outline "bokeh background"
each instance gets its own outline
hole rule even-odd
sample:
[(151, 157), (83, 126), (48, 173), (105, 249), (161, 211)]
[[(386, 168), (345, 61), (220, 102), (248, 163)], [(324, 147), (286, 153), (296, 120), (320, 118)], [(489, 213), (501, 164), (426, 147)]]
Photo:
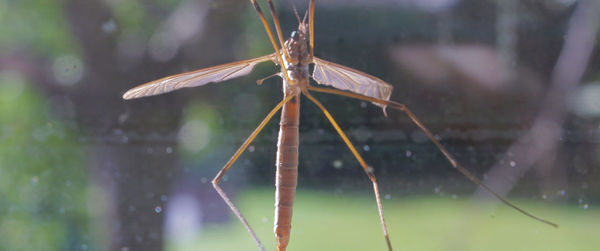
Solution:
[[(272, 49), (261, 24), (247, 0), (23, 0), (0, 0), (0, 250), (259, 250), (210, 185), (210, 180), (273, 106), (281, 99), (281, 81), (273, 77), (258, 87), (254, 81), (279, 70), (271, 63), (263, 63), (245, 78), (127, 102), (120, 97), (130, 87), (171, 74), (272, 53)], [(492, 187), (527, 210), (562, 225), (556, 229), (530, 219), (496, 201), (457, 172), (417, 127), (402, 113), (388, 109), (389, 117), (369, 103), (323, 94), (315, 94), (333, 114), (378, 176), (393, 246), (402, 250), (598, 250), (600, 222), (600, 147), (600, 57), (597, 45), (600, 7), (596, 0), (317, 0), (315, 55), (385, 79), (395, 87), (392, 99), (407, 105), (461, 163)], [(319, 110), (305, 98), (301, 110), (299, 183), (290, 250), (386, 250), (369, 180)], [(274, 170), (278, 119), (273, 119), (221, 182), (270, 251), (274, 249), (273, 224)], [(309, 1), (275, 1), (286, 36), (297, 27), (293, 6), (303, 15)]]

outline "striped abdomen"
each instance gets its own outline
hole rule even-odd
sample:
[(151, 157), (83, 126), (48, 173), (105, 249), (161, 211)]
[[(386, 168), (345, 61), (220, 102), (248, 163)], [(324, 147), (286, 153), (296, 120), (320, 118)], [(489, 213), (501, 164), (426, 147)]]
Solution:
[(284, 251), (289, 242), (292, 214), (292, 208), (296, 190), (297, 180), (299, 134), (298, 130), (299, 122), (300, 92), (293, 93), (287, 89), (288, 85), (284, 83), (284, 91), (285, 95), (295, 95), (296, 97), (292, 99), (283, 106), (280, 124), (276, 165), (275, 225), (275, 231), (277, 242), (277, 247), (279, 251)]

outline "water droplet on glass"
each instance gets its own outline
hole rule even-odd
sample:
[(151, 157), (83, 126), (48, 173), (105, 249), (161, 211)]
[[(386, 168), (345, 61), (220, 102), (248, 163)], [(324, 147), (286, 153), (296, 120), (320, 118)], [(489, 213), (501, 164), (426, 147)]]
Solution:
[(248, 149), (249, 152), (254, 152), (255, 151), (255, 147), (253, 146), (249, 146)]
[(173, 152), (173, 148), (171, 147), (167, 147), (166, 149), (166, 153), (171, 154)]
[(547, 195), (546, 194), (542, 194), (542, 199), (546, 200), (547, 199)]
[(332, 163), (333, 167), (337, 169), (339, 169), (343, 167), (343, 162), (340, 160), (334, 160)]
[(153, 210), (157, 213), (160, 213), (162, 210), (163, 209), (159, 206), (155, 207), (155, 210)]
[(166, 195), (162, 195), (161, 197), (161, 201), (166, 202), (168, 198)]
[(516, 165), (515, 161), (510, 161), (509, 163), (511, 167), (515, 167)]
[(30, 181), (31, 183), (31, 185), (37, 185), (37, 184), (39, 181), (39, 177), (37, 176), (33, 176)]
[(596, 82), (587, 85), (583, 85), (572, 92), (570, 94), (567, 101), (569, 107), (577, 114), (581, 116), (591, 118), (600, 116), (600, 104), (598, 101), (600, 97), (600, 83)]
[(368, 145), (364, 145), (363, 148), (363, 150), (368, 152), (370, 150), (370, 146)]
[(186, 150), (192, 152), (197, 152), (203, 150), (207, 146), (210, 141), (211, 137), (211, 132), (210, 128), (204, 121), (200, 120), (192, 120), (186, 122), (181, 128), (178, 134), (179, 141), (182, 143), (182, 147)]
[(53, 71), (56, 81), (60, 84), (64, 86), (71, 86), (75, 84), (80, 81), (83, 76), (84, 71), (84, 67), (83, 63), (80, 58), (73, 55), (64, 55), (55, 59), (53, 63)]
[(365, 102), (361, 102), (360, 104), (361, 108), (366, 108), (367, 107), (367, 103)]
[(411, 157), (412, 156), (412, 152), (409, 150), (407, 150), (406, 153), (406, 157)]
[(204, 183), (202, 184), (207, 183), (208, 179), (205, 177), (201, 177), (200, 181), (202, 182), (200, 183)]
[(168, 32), (157, 32), (150, 38), (148, 46), (151, 57), (156, 60), (160, 62), (165, 62), (173, 58), (176, 54), (179, 48), (178, 41), (169, 36)]
[(565, 190), (560, 190), (559, 193), (561, 196), (565, 196), (566, 192)]
[(589, 207), (589, 203), (588, 205), (587, 203), (583, 205), (584, 210), (585, 209), (588, 209)]
[(112, 19), (110, 19), (102, 24), (102, 30), (103, 32), (108, 34), (112, 33), (117, 29), (117, 25), (115, 21)]
[(392, 198), (391, 194), (386, 194), (384, 197), (384, 199), (388, 200)]

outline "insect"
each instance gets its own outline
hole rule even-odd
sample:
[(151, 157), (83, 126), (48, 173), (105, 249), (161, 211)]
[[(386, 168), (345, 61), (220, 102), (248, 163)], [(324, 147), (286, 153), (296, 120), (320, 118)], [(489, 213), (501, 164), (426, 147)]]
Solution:
[[(276, 170), (275, 221), (274, 229), (278, 251), (284, 251), (288, 245), (290, 236), (293, 204), (297, 183), (300, 94), (304, 96), (317, 105), (345, 143), (367, 175), (372, 183), (384, 237), (390, 251), (392, 247), (383, 212), (378, 184), (372, 169), (363, 159), (327, 109), (311, 95), (311, 91), (333, 94), (370, 102), (382, 108), (385, 115), (387, 107), (404, 112), (416, 126), (420, 128), (445, 156), (451, 165), (473, 182), (488, 191), (505, 204), (534, 219), (556, 227), (558, 225), (534, 215), (516, 206), (492, 190), (458, 163), (448, 151), (405, 105), (389, 100), (393, 89), (391, 85), (380, 79), (354, 69), (320, 59), (314, 56), (314, 30), (315, 0), (310, 0), (308, 10), (302, 19), (296, 14), (299, 25), (297, 30), (292, 33), (290, 38), (284, 41), (279, 21), (272, 0), (266, 0), (274, 22), (276, 37), (273, 32), (256, 0), (250, 0), (264, 26), (275, 53), (252, 59), (235, 62), (166, 77), (136, 87), (123, 94), (123, 99), (131, 99), (161, 94), (183, 88), (200, 86), (213, 82), (221, 82), (249, 74), (256, 65), (263, 62), (271, 61), (280, 67), (281, 71), (275, 74), (283, 79), (283, 99), (273, 108), (219, 172), (212, 181), (214, 188), (242, 223), (257, 244), (260, 250), (264, 250), (263, 245), (238, 209), (219, 185), (220, 181), (234, 163), (277, 112), (282, 109), (277, 151)], [(310, 77), (319, 84), (335, 88), (326, 88), (309, 85)], [(309, 67), (310, 63), (315, 65), (311, 75)], [(262, 83), (263, 78), (256, 83)]]

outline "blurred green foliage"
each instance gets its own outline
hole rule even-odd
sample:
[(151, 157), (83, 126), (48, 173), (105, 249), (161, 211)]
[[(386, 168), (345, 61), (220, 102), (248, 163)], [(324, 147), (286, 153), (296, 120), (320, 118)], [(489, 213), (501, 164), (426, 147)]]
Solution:
[(72, 34), (69, 29), (69, 25), (64, 17), (64, 12), (63, 1), (28, 0), (23, 1), (1, 0), (0, 5), (0, 45), (0, 51), (8, 51), (17, 49), (28, 50), (40, 55), (55, 56), (73, 52), (77, 45)]
[(20, 74), (14, 71), (1, 71), (0, 76), (0, 242), (0, 250), (84, 250), (92, 246), (88, 234), (89, 218), (86, 198), (87, 178), (87, 170), (84, 156), (85, 150), (77, 141), (77, 136), (72, 129), (61, 121), (53, 118), (47, 101), (27, 83)]
[(150, 3), (146, 1), (115, 1), (110, 3), (113, 17), (115, 18), (120, 30), (125, 31), (122, 33), (132, 33), (140, 36), (145, 39), (149, 39), (155, 30), (164, 20), (168, 13), (174, 9), (181, 1), (173, 0), (162, 0), (160, 1), (154, 1)]

